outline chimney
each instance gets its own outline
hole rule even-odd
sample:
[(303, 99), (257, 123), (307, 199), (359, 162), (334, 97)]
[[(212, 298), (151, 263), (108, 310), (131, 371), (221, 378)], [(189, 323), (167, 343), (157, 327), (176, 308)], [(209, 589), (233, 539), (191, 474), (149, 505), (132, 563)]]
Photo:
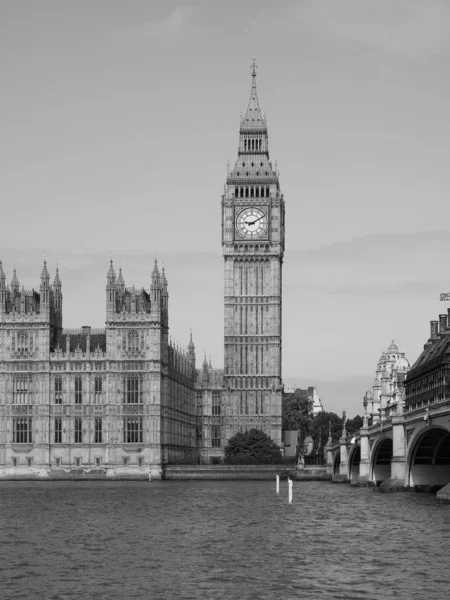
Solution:
[(439, 333), (444, 333), (447, 326), (447, 314), (440, 314), (439, 317)]
[(437, 337), (438, 329), (438, 321), (430, 321), (430, 338), (435, 338)]

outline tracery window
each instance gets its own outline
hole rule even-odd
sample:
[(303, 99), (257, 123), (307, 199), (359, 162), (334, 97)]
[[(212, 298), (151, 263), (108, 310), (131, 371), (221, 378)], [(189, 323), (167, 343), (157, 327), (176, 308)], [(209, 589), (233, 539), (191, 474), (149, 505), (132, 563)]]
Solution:
[(213, 416), (217, 416), (221, 414), (221, 394), (222, 393), (213, 391), (212, 394), (212, 414)]
[(18, 332), (17, 341), (17, 348), (18, 350), (27, 351), (28, 349), (28, 336), (27, 332), (23, 331)]
[(28, 389), (29, 381), (27, 376), (22, 376), (18, 375), (15, 379), (13, 383), (13, 403), (18, 404), (27, 404), (29, 400), (28, 399), (29, 391)]
[(221, 445), (221, 430), (220, 426), (213, 425), (211, 429), (211, 437), (212, 447), (220, 447)]
[(128, 350), (138, 350), (139, 348), (139, 336), (137, 330), (133, 330), (128, 332)]
[(62, 419), (61, 417), (57, 417), (56, 419), (55, 417), (54, 430), (54, 443), (62, 443)]
[(32, 418), (26, 417), (21, 418), (13, 418), (13, 443), (32, 443)]
[(94, 443), (102, 443), (102, 418), (95, 418), (95, 432)]
[(82, 443), (82, 419), (78, 417), (77, 416), (74, 420), (74, 442), (77, 443)]
[(62, 377), (60, 376), (56, 376), (54, 382), (54, 383), (55, 404), (62, 404)]
[(102, 377), (98, 376), (95, 377), (94, 388), (94, 403), (99, 405), (102, 401), (102, 386), (103, 382)]
[(123, 439), (124, 443), (142, 443), (143, 439), (143, 417), (129, 417), (124, 419)]
[(136, 375), (129, 375), (124, 378), (123, 391), (123, 402), (129, 404), (143, 403), (143, 377)]
[(75, 379), (75, 404), (82, 404), (82, 380), (81, 376), (76, 376)]

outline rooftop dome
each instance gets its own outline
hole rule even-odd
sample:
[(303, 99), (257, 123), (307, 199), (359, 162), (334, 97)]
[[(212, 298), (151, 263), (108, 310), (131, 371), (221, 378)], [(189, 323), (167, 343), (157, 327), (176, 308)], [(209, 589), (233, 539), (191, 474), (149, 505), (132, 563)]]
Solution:
[(394, 340), (392, 340), (392, 341), (388, 348), (386, 353), (399, 353), (399, 349)]
[(401, 357), (395, 362), (394, 367), (395, 370), (403, 370), (408, 369), (410, 368), (410, 364), (409, 362), (404, 355), (404, 353), (402, 353)]

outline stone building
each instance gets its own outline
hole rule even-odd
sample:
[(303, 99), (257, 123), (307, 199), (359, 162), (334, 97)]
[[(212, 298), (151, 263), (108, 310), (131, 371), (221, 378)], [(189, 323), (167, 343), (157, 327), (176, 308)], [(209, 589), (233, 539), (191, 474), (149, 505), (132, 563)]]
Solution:
[(284, 201), (280, 188), (278, 171), (269, 158), (267, 122), (259, 107), (256, 84), (256, 66), (253, 61), (250, 97), (246, 112), (240, 121), (238, 155), (234, 166), (228, 174), (222, 199), (222, 242), (224, 261), (224, 310), (225, 314), (224, 347), (224, 411), (222, 439), (226, 440), (239, 431), (255, 428), (262, 430), (280, 445), (281, 432), (282, 382), (281, 376), (282, 348), (282, 268), (285, 244)]
[(262, 430), (281, 446), (282, 270), (284, 251), (284, 200), (280, 188), (278, 171), (269, 158), (267, 122), (260, 109), (256, 90), (256, 66), (253, 61), (250, 97), (247, 109), (240, 123), (238, 157), (227, 178), (222, 199), (222, 242), (224, 261), (224, 369), (214, 369), (205, 361), (201, 370), (195, 369), (195, 348), (191, 337), (186, 351), (169, 342), (168, 289), (164, 269), (160, 272), (155, 262), (149, 288), (126, 287), (122, 271), (117, 276), (111, 261), (106, 283), (106, 321), (104, 329), (63, 330), (62, 284), (57, 270), (52, 285), (45, 262), (39, 290), (21, 288), (15, 272), (9, 287), (0, 265), (0, 469), (38, 468), (43, 476), (50, 469), (103, 469), (108, 474), (130, 473), (133, 469), (160, 476), (164, 465), (176, 462), (209, 462), (222, 456), (227, 440), (237, 432), (255, 428)]
[(393, 339), (387, 350), (383, 352), (377, 364), (375, 378), (372, 390), (368, 390), (365, 394), (363, 403), (366, 417), (372, 424), (386, 420), (396, 409), (398, 403), (402, 401), (403, 387), (406, 376), (410, 368), (410, 364), (404, 353), (400, 351)]
[(169, 341), (168, 287), (164, 269), (160, 272), (155, 261), (149, 289), (126, 287), (122, 271), (117, 278), (111, 261), (106, 284), (106, 327), (63, 330), (62, 319), (63, 304), (62, 285), (57, 269), (52, 285), (45, 261), (38, 290), (20, 288), (15, 270), (10, 286), (6, 286), (3, 268), (0, 264), (0, 468), (19, 469), (32, 466), (44, 472), (53, 469), (89, 468), (108, 469), (111, 475), (136, 469), (143, 470), (157, 477), (161, 475), (161, 464), (175, 461), (192, 462), (196, 460), (195, 350), (191, 339), (188, 350), (184, 352)]
[(450, 357), (449, 353), (450, 343), (450, 309), (448, 314), (439, 314), (439, 321), (430, 321), (430, 337), (425, 344), (422, 352), (408, 374), (405, 385), (405, 402), (407, 410), (413, 410), (441, 402), (450, 397)]

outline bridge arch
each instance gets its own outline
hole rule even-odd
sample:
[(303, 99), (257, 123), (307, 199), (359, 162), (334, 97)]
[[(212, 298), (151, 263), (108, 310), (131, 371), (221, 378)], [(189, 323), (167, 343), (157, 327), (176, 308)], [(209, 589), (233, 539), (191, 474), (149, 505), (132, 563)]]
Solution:
[(407, 485), (412, 487), (419, 486), (426, 486), (432, 488), (438, 488), (442, 487), (450, 482), (450, 432), (448, 428), (440, 425), (434, 425), (423, 427), (413, 439), (412, 438), (407, 460)]
[(340, 472), (340, 463), (341, 461), (340, 450), (337, 450), (333, 457), (332, 472), (332, 477), (336, 477), (339, 476)]
[(372, 481), (379, 485), (391, 477), (391, 462), (393, 454), (393, 442), (391, 437), (383, 436), (375, 443), (371, 453), (371, 477)]
[(350, 481), (354, 480), (359, 477), (360, 471), (361, 451), (359, 442), (351, 448), (349, 455), (348, 464), (348, 478)]

